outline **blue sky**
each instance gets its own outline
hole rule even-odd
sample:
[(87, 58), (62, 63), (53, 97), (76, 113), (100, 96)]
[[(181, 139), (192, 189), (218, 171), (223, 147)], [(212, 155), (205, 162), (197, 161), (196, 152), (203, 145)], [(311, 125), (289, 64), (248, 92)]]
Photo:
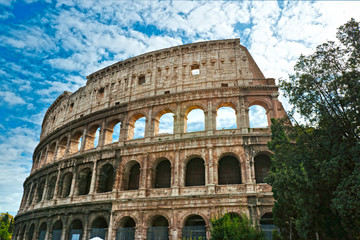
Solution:
[[(311, 53), (317, 45), (327, 40), (335, 40), (336, 28), (353, 17), (359, 22), (360, 2), (354, 1), (313, 1), (264, 1), (159, 1), (114, 1), (106, 0), (102, 1), (88, 0), (77, 1), (69, 0), (56, 1), (18, 0), (0, 0), (0, 156), (0, 212), (17, 213), (22, 195), (22, 185), (31, 168), (33, 151), (39, 140), (42, 118), (47, 108), (64, 91), (73, 91), (86, 84), (86, 76), (93, 72), (111, 64), (142, 53), (171, 46), (206, 40), (233, 38), (240, 38), (243, 45), (247, 47), (266, 77), (285, 78), (292, 69), (298, 55)], [(218, 124), (227, 124), (221, 118)]]

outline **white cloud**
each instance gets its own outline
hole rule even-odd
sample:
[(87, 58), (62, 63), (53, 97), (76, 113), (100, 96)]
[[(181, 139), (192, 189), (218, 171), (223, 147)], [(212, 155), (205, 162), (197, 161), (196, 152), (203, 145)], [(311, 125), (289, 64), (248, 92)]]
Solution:
[(11, 106), (15, 105), (19, 105), (26, 104), (26, 103), (21, 97), (17, 96), (14, 92), (6, 91), (0, 91), (0, 103), (7, 103)]

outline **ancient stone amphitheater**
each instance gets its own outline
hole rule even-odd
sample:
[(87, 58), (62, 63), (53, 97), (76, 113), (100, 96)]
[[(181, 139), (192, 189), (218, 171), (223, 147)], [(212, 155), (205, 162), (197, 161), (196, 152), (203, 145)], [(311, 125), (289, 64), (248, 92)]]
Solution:
[[(270, 153), (266, 147), (271, 135), (269, 127), (252, 129), (249, 118), (249, 107), (259, 105), (266, 110), (268, 125), (271, 118), (279, 118), (285, 115), (282, 105), (278, 100), (278, 89), (274, 79), (265, 78), (246, 48), (240, 45), (240, 39), (225, 40), (202, 42), (164, 49), (144, 54), (111, 65), (88, 76), (86, 85), (74, 93), (65, 92), (59, 96), (46, 112), (43, 122), (40, 142), (33, 153), (33, 166), (30, 176), (24, 181), (24, 194), (18, 214), (13, 239), (54, 239), (90, 239), (96, 237), (103, 239), (189, 239), (196, 236), (209, 238), (210, 220), (217, 213), (246, 214), (255, 222), (260, 223), (262, 228), (273, 227), (271, 210), (273, 206), (271, 187), (263, 182), (270, 166)], [(216, 127), (219, 110), (223, 108), (233, 108), (236, 118), (235, 125), (229, 129)], [(198, 131), (188, 131), (188, 115), (197, 108), (204, 116), (204, 126)], [(171, 132), (161, 133), (162, 116), (171, 113)], [(135, 134), (138, 119), (146, 119), (143, 136)]]

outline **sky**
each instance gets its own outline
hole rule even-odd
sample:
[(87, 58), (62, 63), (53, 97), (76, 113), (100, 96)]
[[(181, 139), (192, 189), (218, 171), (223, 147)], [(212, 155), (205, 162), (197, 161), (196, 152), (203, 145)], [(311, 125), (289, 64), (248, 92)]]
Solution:
[[(39, 141), (42, 119), (48, 107), (64, 91), (75, 91), (86, 84), (86, 76), (104, 67), (136, 55), (163, 48), (200, 41), (234, 38), (240, 38), (240, 42), (248, 49), (266, 77), (278, 78), (287, 78), (300, 54), (310, 54), (320, 44), (328, 40), (335, 40), (336, 29), (352, 17), (359, 22), (360, 2), (356, 1), (169, 1), (144, 0), (140, 1), (51, 0), (0, 0), (0, 157), (0, 212), (8, 212), (15, 215), (19, 207), (23, 191), (23, 182), (30, 172), (33, 151)], [(226, 119), (219, 119), (218, 123), (225, 127), (229, 126)], [(279, 98), (289, 110), (285, 99)], [(162, 128), (161, 133), (166, 133), (166, 124)], [(226, 108), (224, 114), (232, 111)], [(167, 116), (168, 121), (173, 116)]]

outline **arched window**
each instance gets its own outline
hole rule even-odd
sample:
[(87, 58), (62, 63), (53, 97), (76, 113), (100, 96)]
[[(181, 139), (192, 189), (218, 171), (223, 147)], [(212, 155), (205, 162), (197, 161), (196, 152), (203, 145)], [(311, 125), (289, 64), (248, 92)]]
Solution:
[(61, 240), (62, 232), (63, 225), (61, 220), (57, 220), (53, 225), (52, 230), (52, 236), (51, 240)]
[(91, 226), (90, 239), (97, 237), (102, 239), (105, 240), (106, 233), (107, 231), (108, 225), (106, 221), (103, 217), (99, 217), (95, 220), (94, 220)]
[(168, 230), (169, 224), (166, 218), (162, 216), (155, 216), (151, 222), (150, 222), (147, 234), (147, 239), (150, 240), (168, 240), (169, 238), (169, 228)]
[(205, 169), (204, 160), (200, 158), (194, 158), (187, 163), (186, 168), (186, 180), (185, 185), (188, 186), (198, 186), (205, 185)]
[(95, 125), (95, 126), (90, 127), (87, 134), (86, 139), (85, 150), (91, 149), (92, 148), (96, 148), (98, 146), (100, 133), (100, 127), (99, 125)]
[(60, 197), (65, 198), (69, 196), (70, 194), (71, 187), (72, 181), (72, 177), (73, 177), (72, 173), (68, 172), (67, 173), (63, 175), (61, 185), (60, 183), (61, 191), (59, 191)]
[(128, 136), (127, 138), (128, 140), (133, 139), (143, 138), (145, 135), (145, 131), (146, 119), (144, 115), (140, 113), (135, 115), (134, 115), (129, 122), (128, 127)]
[(21, 206), (24, 208), (25, 206), (26, 208), (28, 197), (30, 192), (30, 188), (29, 185), (25, 187), (25, 189), (23, 197)]
[(255, 164), (255, 173), (256, 183), (265, 183), (265, 180), (264, 180), (267, 176), (271, 166), (271, 161), (269, 157), (265, 155), (259, 155), (254, 158)]
[(24, 225), (24, 227), (23, 227), (21, 232), (20, 235), (19, 239), (25, 239), (26, 235), (25, 237), (26, 231), (26, 227), (28, 226)]
[(66, 149), (68, 138), (66, 137), (64, 137), (60, 140), (57, 153), (57, 158), (62, 158), (64, 155), (66, 151)]
[(82, 141), (82, 137), (83, 133), (81, 131), (77, 131), (79, 132), (74, 133), (71, 137), (69, 153), (72, 154), (77, 152), (81, 150)]
[(222, 107), (217, 110), (216, 123), (216, 128), (217, 130), (226, 129), (235, 129), (237, 128), (236, 119), (236, 113), (234, 109), (230, 107)]
[(32, 188), (31, 193), (30, 191), (29, 201), (29, 205), (31, 205), (34, 199), (35, 193), (37, 186), (37, 184), (35, 183)]
[(185, 239), (206, 239), (206, 224), (204, 220), (201, 216), (197, 215), (193, 215), (189, 217), (188, 218), (185, 222), (182, 233), (182, 238)]
[(32, 240), (34, 236), (35, 228), (35, 224), (32, 224), (29, 229), (28, 231), (27, 238), (27, 239)]
[(114, 174), (114, 169), (112, 165), (108, 163), (102, 166), (99, 173), (97, 192), (100, 193), (110, 192), (113, 190)]
[(50, 146), (48, 150), (47, 155), (46, 163), (51, 163), (55, 156), (56, 144), (56, 142), (53, 142)]
[(47, 225), (46, 222), (43, 222), (40, 227), (39, 229), (38, 236), (39, 236), (38, 239), (41, 240), (45, 240), (46, 233), (47, 229)]
[(155, 184), (155, 188), (170, 188), (171, 186), (171, 165), (169, 161), (170, 160), (164, 160), (158, 164), (156, 168)]
[(140, 165), (141, 164), (137, 163), (135, 165), (131, 167), (129, 175), (128, 188), (126, 189), (130, 190), (134, 190), (139, 189), (140, 171)]
[(135, 240), (135, 230), (136, 224), (134, 220), (130, 217), (123, 217), (125, 218), (121, 219), (119, 228), (117, 229), (116, 240)]
[(69, 236), (69, 240), (78, 239), (82, 239), (83, 231), (83, 226), (81, 221), (77, 219), (70, 224)]
[(270, 240), (272, 239), (272, 235), (274, 230), (279, 231), (278, 227), (274, 225), (273, 218), (273, 213), (269, 212), (263, 215), (260, 220), (260, 225), (261, 229), (264, 234), (265, 240)]
[(112, 139), (112, 143), (114, 142), (118, 142), (120, 137), (121, 123), (122, 122), (120, 122), (116, 124), (113, 129)]
[(185, 116), (185, 132), (191, 132), (204, 131), (205, 129), (205, 117), (204, 112), (203, 110), (199, 108), (196, 108), (192, 110)]
[(262, 106), (258, 105), (254, 105), (249, 108), (249, 116), (250, 128), (264, 128), (268, 127), (268, 121), (266, 111)]
[(89, 193), (90, 189), (92, 174), (92, 172), (90, 168), (86, 168), (80, 171), (78, 178), (78, 195), (86, 195)]
[(169, 110), (165, 110), (161, 112), (160, 112), (159, 116), (155, 121), (155, 127), (154, 131), (155, 135), (158, 134), (173, 134), (174, 128), (174, 114)]
[(241, 184), (241, 170), (240, 165), (238, 159), (232, 156), (225, 156), (220, 159), (218, 166), (218, 179), (219, 185), (236, 184)]
[(55, 187), (56, 181), (56, 176), (54, 176), (50, 178), (47, 184), (47, 192), (46, 199), (49, 200), (53, 199)]
[(42, 200), (43, 196), (44, 189), (45, 187), (45, 179), (43, 179), (38, 186), (37, 193), (37, 201), (35, 202), (40, 202)]

